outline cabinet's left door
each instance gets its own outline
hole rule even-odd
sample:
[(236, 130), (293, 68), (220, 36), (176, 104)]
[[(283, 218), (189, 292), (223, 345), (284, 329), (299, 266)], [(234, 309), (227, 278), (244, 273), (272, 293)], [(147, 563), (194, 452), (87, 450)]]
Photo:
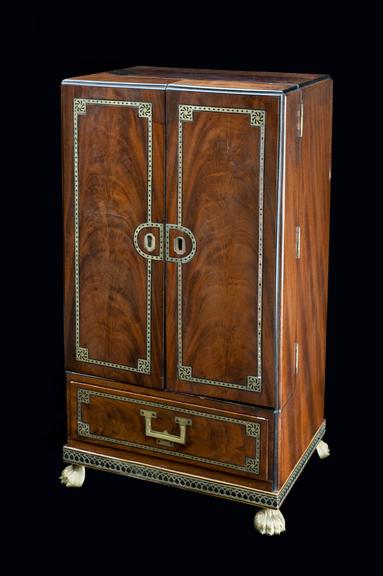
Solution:
[(65, 276), (65, 354), (67, 370), (109, 378), (138, 385), (161, 388), (163, 380), (163, 288), (164, 276), (163, 253), (164, 177), (164, 90), (153, 90), (64, 85), (62, 105), (63, 121), (63, 165)]

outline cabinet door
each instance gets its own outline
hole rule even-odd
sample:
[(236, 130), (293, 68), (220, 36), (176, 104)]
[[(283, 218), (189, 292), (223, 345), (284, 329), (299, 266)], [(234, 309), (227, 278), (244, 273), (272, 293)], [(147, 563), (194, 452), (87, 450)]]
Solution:
[(274, 401), (274, 338), (275, 288), (276, 213), (278, 160), (279, 97), (190, 92), (168, 89), (167, 96), (167, 341), (167, 388), (188, 393), (271, 406)]
[(65, 291), (66, 369), (160, 389), (162, 385), (163, 345), (163, 230), (164, 92), (160, 90), (134, 90), (71, 86), (63, 86), (64, 207), (65, 213)]

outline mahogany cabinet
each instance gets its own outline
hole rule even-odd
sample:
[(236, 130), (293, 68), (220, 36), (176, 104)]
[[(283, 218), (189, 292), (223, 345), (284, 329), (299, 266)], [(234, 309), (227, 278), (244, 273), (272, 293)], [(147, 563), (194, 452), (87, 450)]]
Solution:
[(315, 448), (323, 458), (329, 449), (321, 439), (325, 431), (324, 402), (331, 149), (332, 81), (327, 75), (272, 73), (137, 67), (64, 80), (62, 85), (65, 278), (65, 363), (67, 384), (68, 440), (64, 450), (65, 469), (61, 480), (68, 486), (81, 486), (86, 466), (245, 502), (262, 508), (254, 521), (259, 531), (270, 534), (284, 531), (284, 519), (278, 509)]

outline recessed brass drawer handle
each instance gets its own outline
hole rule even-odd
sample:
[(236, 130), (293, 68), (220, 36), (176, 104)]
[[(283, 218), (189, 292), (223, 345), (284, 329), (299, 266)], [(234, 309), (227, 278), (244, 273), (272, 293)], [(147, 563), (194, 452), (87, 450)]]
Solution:
[(169, 442), (180, 444), (186, 444), (186, 427), (192, 425), (191, 419), (175, 417), (175, 422), (179, 425), (180, 429), (180, 436), (169, 434), (166, 430), (161, 432), (153, 430), (151, 423), (153, 418), (154, 420), (157, 416), (157, 412), (146, 410), (140, 409), (140, 415), (145, 417), (145, 434), (146, 436)]

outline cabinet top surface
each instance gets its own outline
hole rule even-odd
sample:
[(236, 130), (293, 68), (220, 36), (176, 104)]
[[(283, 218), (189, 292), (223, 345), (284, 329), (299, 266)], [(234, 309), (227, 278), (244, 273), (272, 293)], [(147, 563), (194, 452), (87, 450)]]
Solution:
[(125, 85), (131, 84), (138, 85), (151, 85), (152, 87), (163, 88), (170, 86), (175, 89), (185, 87), (218, 89), (222, 90), (236, 89), (260, 91), (283, 92), (297, 89), (328, 78), (326, 74), (312, 74), (277, 72), (261, 72), (183, 68), (173, 68), (136, 66), (133, 67), (70, 78), (63, 81), (64, 84), (96, 84), (109, 83)]

